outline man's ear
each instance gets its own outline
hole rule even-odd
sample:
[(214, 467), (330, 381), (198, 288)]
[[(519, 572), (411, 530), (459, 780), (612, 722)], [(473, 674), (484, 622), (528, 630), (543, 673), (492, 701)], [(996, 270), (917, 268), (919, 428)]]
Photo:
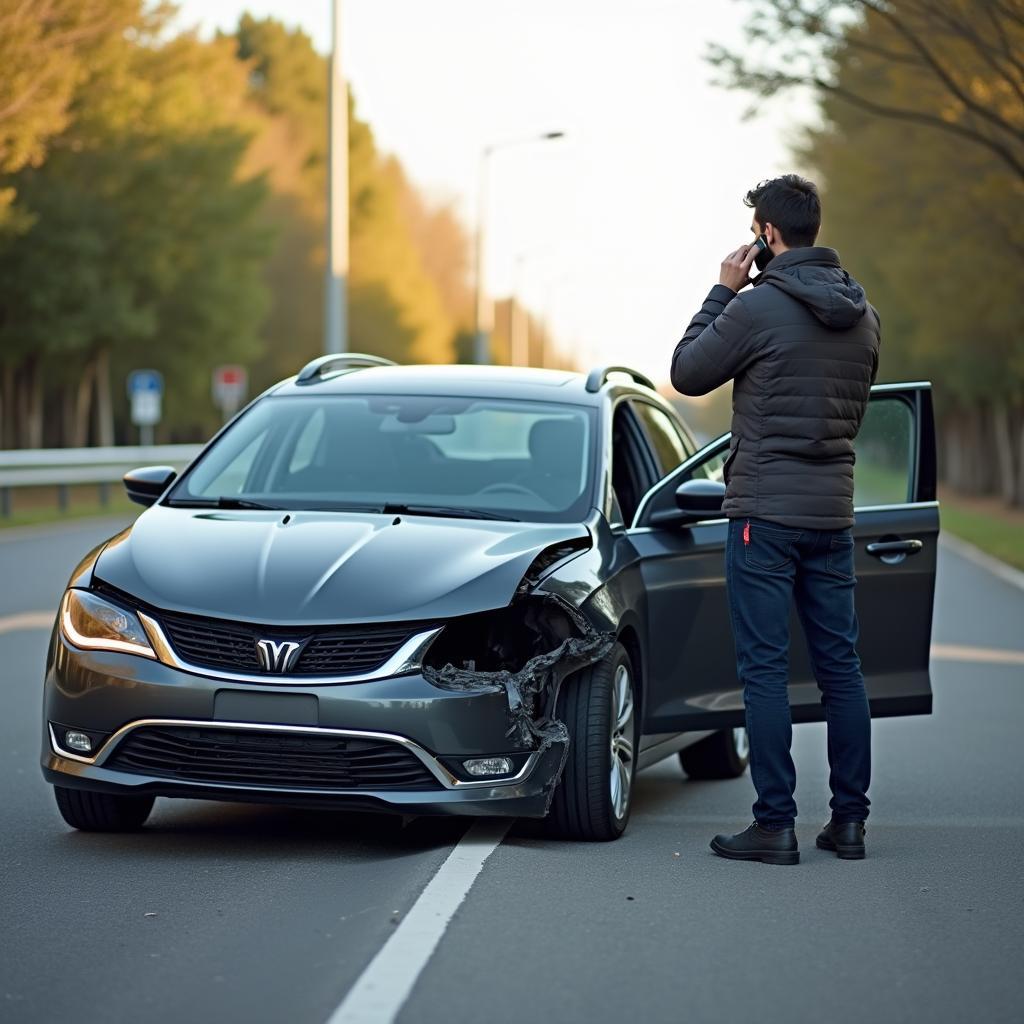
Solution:
[(775, 228), (770, 222), (766, 222), (763, 227), (763, 233), (766, 237), (770, 248), (779, 241), (778, 234)]

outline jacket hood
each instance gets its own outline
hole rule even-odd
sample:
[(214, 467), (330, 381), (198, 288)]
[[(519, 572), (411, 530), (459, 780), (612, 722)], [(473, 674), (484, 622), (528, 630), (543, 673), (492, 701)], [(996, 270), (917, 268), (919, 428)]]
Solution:
[(804, 247), (789, 250), (773, 258), (765, 270), (755, 281), (755, 285), (773, 285), (803, 304), (828, 328), (834, 330), (845, 330), (854, 326), (868, 309), (864, 289), (841, 267), (838, 254), (834, 249), (823, 247)]
[(94, 569), (97, 578), (157, 608), (263, 624), (299, 624), (308, 625), (436, 619), (507, 606), (536, 554), (550, 545), (589, 535), (584, 524), (541, 524), (402, 516), (395, 526), (395, 515), (305, 512), (279, 512), (175, 509), (157, 505), (144, 512), (130, 529), (115, 537), (100, 554)]

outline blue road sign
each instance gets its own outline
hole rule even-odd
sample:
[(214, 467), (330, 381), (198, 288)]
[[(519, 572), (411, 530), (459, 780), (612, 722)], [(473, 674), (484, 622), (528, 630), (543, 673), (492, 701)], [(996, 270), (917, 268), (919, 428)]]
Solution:
[(154, 393), (161, 396), (164, 388), (162, 374), (158, 371), (150, 369), (140, 369), (130, 372), (127, 379), (127, 390), (129, 398), (138, 393)]

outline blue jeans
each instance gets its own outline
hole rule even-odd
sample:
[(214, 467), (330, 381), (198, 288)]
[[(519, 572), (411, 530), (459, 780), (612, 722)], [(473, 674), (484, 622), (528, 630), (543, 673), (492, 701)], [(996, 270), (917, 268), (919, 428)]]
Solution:
[(807, 643), (811, 664), (822, 697), (827, 725), (832, 817), (838, 822), (862, 821), (868, 817), (871, 737), (870, 712), (856, 648), (858, 628), (854, 602), (854, 546), (850, 529), (830, 531), (792, 528), (758, 519), (730, 520), (726, 552), (726, 578), (734, 636), (738, 676), (743, 688), (750, 747), (750, 769), (757, 796), (752, 812), (760, 825), (792, 828), (797, 812), (794, 794), (796, 778), (791, 753), (792, 728), (788, 692), (791, 605), (795, 602)]

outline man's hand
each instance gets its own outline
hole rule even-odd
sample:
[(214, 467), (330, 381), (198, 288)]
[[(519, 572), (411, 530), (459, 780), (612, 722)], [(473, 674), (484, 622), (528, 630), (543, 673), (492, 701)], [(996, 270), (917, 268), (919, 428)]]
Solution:
[(742, 246), (728, 255), (721, 263), (719, 283), (735, 292), (739, 291), (751, 283), (749, 272), (758, 250), (756, 244)]

